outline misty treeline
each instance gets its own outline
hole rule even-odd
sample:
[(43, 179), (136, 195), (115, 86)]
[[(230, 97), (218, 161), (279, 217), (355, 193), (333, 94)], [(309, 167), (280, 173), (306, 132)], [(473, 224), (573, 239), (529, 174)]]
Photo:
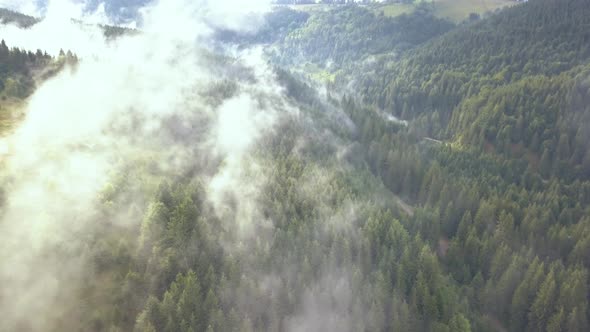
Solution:
[[(39, 18), (34, 17), (3, 8), (0, 8), (0, 23), (4, 25), (15, 25), (23, 29), (27, 29), (32, 27), (40, 22)], [(99, 26), (103, 31), (105, 37), (114, 39), (123, 35), (138, 33), (135, 29), (120, 26), (112, 25), (99, 24)], [(92, 24), (88, 24), (72, 18), (72, 21), (77, 23), (81, 26), (87, 25), (92, 26)], [(111, 10), (112, 7), (116, 7), (121, 4), (113, 4), (105, 7)], [(90, 3), (87, 6), (91, 8), (95, 6), (99, 3), (94, 4)], [(131, 6), (138, 6), (145, 0), (138, 0), (139, 3)], [(121, 22), (127, 20), (130, 18), (121, 17)], [(129, 16), (134, 10), (129, 10), (129, 6), (127, 11)]]
[[(543, 0), (512, 7), (482, 21), (458, 27), (439, 37), (433, 35), (424, 44), (412, 47), (396, 58), (384, 51), (368, 57), (362, 53), (367, 47), (332, 55), (323, 49), (305, 46), (317, 38), (317, 34), (298, 41), (305, 32), (315, 27), (335, 27), (355, 22), (344, 14), (336, 15), (317, 14), (302, 27), (292, 31), (280, 42), (290, 53), (274, 53), (280, 63), (309, 69), (309, 63), (329, 73), (328, 86), (336, 95), (344, 95), (340, 104), (360, 130), (358, 138), (370, 169), (392, 191), (417, 208), (406, 229), (411, 234), (419, 234), (438, 255), (437, 261), (456, 287), (456, 296), (466, 302), (470, 309), (465, 315), (474, 331), (495, 330), (499, 326), (512, 331), (586, 331), (589, 327), (588, 287), (590, 260), (590, 174), (588, 64), (590, 56), (588, 29), (590, 9), (584, 0), (561, 1)], [(384, 112), (410, 122), (410, 126), (392, 130), (383, 117)], [(345, 40), (351, 45), (360, 40), (355, 31), (335, 31), (332, 41)], [(362, 8), (340, 8), (341, 13), (352, 13)], [(431, 311), (428, 317), (440, 317), (440, 313)], [(317, 69), (308, 76), (318, 78)], [(349, 61), (343, 60), (343, 54), (352, 56)], [(435, 330), (434, 324), (426, 330)]]
[[(335, 64), (334, 71), (344, 69), (347, 65), (354, 66), (355, 62), (370, 59), (377, 55), (396, 57), (401, 53), (432, 38), (443, 34), (453, 27), (452, 23), (435, 17), (425, 11), (417, 10), (411, 14), (406, 14), (396, 17), (390, 17), (375, 14), (367, 8), (356, 6), (342, 6), (329, 11), (319, 11), (307, 19), (304, 25), (296, 29), (297, 25), (293, 25), (285, 21), (284, 25), (288, 25), (289, 33), (277, 44), (280, 48), (277, 58), (287, 66), (299, 61), (319, 63), (329, 61)], [(270, 20), (274, 20), (276, 16), (288, 19), (294, 16), (289, 9), (282, 9), (273, 14)]]
[(35, 85), (35, 79), (43, 80), (58, 72), (65, 64), (74, 65), (78, 61), (77, 56), (70, 51), (64, 52), (62, 51), (56, 59), (45, 52), (40, 50), (34, 52), (18, 49), (20, 48), (9, 48), (3, 39), (0, 43), (0, 96), (4, 99), (11, 97), (18, 99), (22, 99), (28, 96), (34, 91)]
[[(590, 209), (589, 124), (590, 109), (588, 32), (590, 8), (584, 0), (537, 0), (508, 9), (475, 23), (457, 26), (421, 12), (387, 19), (355, 5), (307, 14), (281, 8), (269, 14), (266, 26), (250, 37), (222, 30), (217, 36), (222, 42), (268, 45), (274, 73), (293, 112), (283, 112), (272, 129), (263, 132), (236, 167), (249, 182), (231, 184), (235, 190), (215, 198), (209, 187), (210, 176), (232, 163), (197, 149), (191, 167), (173, 175), (161, 170), (156, 156), (145, 155), (127, 160), (95, 199), (97, 207), (78, 243), (52, 247), (47, 256), (57, 260), (84, 256), (77, 287), (57, 296), (68, 305), (56, 308), (46, 320), (45, 330), (142, 331), (583, 331), (589, 330)], [(253, 80), (239, 69), (201, 94), (213, 109), (241, 93), (240, 80)], [(162, 131), (190, 147), (203, 140), (201, 117), (191, 118), (190, 126), (172, 116)], [(35, 330), (34, 319), (20, 318), (11, 330)], [(210, 55), (219, 66), (231, 67), (236, 59)], [(267, 96), (257, 95), (260, 106), (277, 102)], [(317, 89), (318, 77), (326, 83), (326, 91)], [(389, 121), (388, 114), (409, 122)]]
[(8, 9), (0, 8), (0, 22), (3, 24), (15, 24), (23, 28), (27, 28), (37, 23), (37, 19), (33, 17), (9, 10)]
[[(588, 128), (587, 47), (587, 8), (582, 1), (547, 1), (514, 8), (474, 26), (462, 27), (411, 52), (398, 63), (369, 63), (360, 68), (348, 63), (350, 72), (336, 73), (335, 93), (351, 80), (362, 80), (360, 91), (349, 93), (360, 98), (367, 107), (361, 107), (350, 97), (342, 98), (342, 106), (360, 130), (358, 137), (370, 169), (394, 192), (419, 207), (405, 228), (412, 234), (419, 234), (438, 254), (438, 261), (457, 289), (455, 295), (468, 303), (469, 311), (465, 314), (474, 330), (495, 330), (498, 325), (513, 331), (583, 331), (588, 329), (588, 278), (590, 231), (588, 208), (590, 202), (587, 133)], [(382, 110), (412, 121), (410, 127), (392, 130), (381, 115)], [(447, 142), (440, 145), (425, 141), (425, 137), (435, 137)], [(432, 304), (426, 317), (441, 317)], [(436, 330), (442, 327), (433, 323), (422, 329)], [(399, 267), (401, 261), (393, 259), (388, 266)], [(451, 45), (466, 45), (459, 53)], [(556, 30), (560, 38), (545, 33)], [(418, 306), (412, 308), (418, 312), (425, 307)], [(518, 55), (525, 50), (532, 55)], [(307, 52), (295, 47), (294, 52)], [(420, 57), (431, 52), (437, 55)], [(474, 67), (465, 67), (471, 60)]]
[[(289, 104), (299, 111), (281, 114), (275, 128), (265, 133), (248, 153), (247, 160), (239, 165), (246, 177), (256, 179), (254, 191), (238, 183), (235, 192), (221, 196), (223, 211), (221, 215), (206, 184), (209, 175), (227, 167), (226, 162), (207, 155), (195, 159), (184, 173), (171, 175), (162, 170), (159, 162), (148, 155), (125, 161), (122, 167), (103, 188), (96, 199), (96, 211), (84, 221), (88, 226), (72, 232), (77, 239), (63, 248), (59, 242), (46, 248), (49, 262), (56, 264), (57, 270), (67, 260), (83, 257), (77, 276), (61, 276), (76, 286), (62, 289), (54, 295), (63, 303), (47, 312), (41, 319), (25, 315), (9, 320), (8, 328), (14, 330), (177, 331), (386, 330), (423, 330), (434, 327), (442, 331), (470, 331), (467, 304), (458, 300), (458, 289), (444, 273), (435, 252), (419, 234), (409, 230), (410, 217), (395, 204), (395, 198), (371, 172), (363, 158), (356, 128), (339, 109), (339, 101), (323, 101), (315, 90), (278, 68), (275, 75), (286, 92)], [(168, 135), (187, 144), (203, 138), (208, 127), (207, 122), (190, 122), (201, 125), (201, 130), (184, 132), (183, 122), (172, 116), (162, 130), (161, 136)], [(220, 80), (203, 94), (210, 105), (220, 105), (240, 94), (240, 84), (231, 80)], [(233, 59), (218, 58), (219, 64), (230, 67)], [(197, 110), (188, 119), (204, 121)], [(260, 103), (276, 103), (260, 94)]]

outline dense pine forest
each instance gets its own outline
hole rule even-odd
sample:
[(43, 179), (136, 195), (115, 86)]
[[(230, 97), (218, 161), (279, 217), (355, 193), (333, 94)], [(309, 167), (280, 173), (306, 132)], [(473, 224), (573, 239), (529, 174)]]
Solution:
[[(143, 1), (128, 1), (129, 11), (117, 10), (122, 4), (108, 1), (106, 13), (125, 12), (121, 18), (94, 26), (81, 18), (65, 17), (58, 27), (86, 31), (96, 53), (82, 58), (83, 49), (49, 54), (44, 50), (19, 49), (19, 36), (34, 36), (43, 19), (0, 10), (0, 111), (0, 331), (516, 331), (590, 331), (590, 3), (586, 0), (530, 0), (457, 23), (435, 16), (431, 4), (415, 3), (412, 12), (388, 16), (365, 4), (329, 5), (306, 11), (293, 6), (271, 6), (257, 19), (222, 21), (214, 4), (206, 1), (199, 5), (179, 0), (169, 7), (162, 2), (140, 10)], [(131, 18), (141, 12), (143, 25), (133, 29), (109, 25)]]

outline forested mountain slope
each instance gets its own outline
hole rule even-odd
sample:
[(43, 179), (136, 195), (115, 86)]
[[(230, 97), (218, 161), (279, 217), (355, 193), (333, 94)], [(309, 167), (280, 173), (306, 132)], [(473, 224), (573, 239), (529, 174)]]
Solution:
[(32, 71), (38, 70), (46, 66), (53, 58), (39, 50), (35, 53), (24, 51), (17, 49), (10, 49), (3, 39), (0, 43), (0, 90), (5, 98), (9, 97), (23, 98), (27, 96), (32, 92), (34, 86)]
[[(422, 238), (413, 236), (399, 220), (408, 216), (396, 206), (395, 198), (369, 170), (358, 150), (355, 127), (347, 122), (336, 101), (324, 101), (317, 92), (279, 69), (272, 75), (285, 90), (284, 97), (258, 88), (259, 77), (236, 59), (206, 53), (207, 67), (217, 72), (214, 82), (195, 95), (203, 100), (203, 110), (194, 105), (184, 113), (166, 116), (156, 134), (151, 132), (137, 143), (147, 149), (130, 156), (115, 149), (121, 169), (112, 173), (92, 201), (94, 214), (77, 216), (74, 230), (51, 228), (51, 236), (67, 236), (68, 247), (51, 242), (43, 248), (48, 254), (24, 258), (33, 270), (41, 267), (46, 276), (70, 283), (57, 288), (51, 299), (40, 296), (34, 301), (60, 301), (51, 308), (32, 309), (36, 317), (12, 307), (9, 300), (0, 301), (0, 311), (14, 313), (5, 323), (9, 330), (53, 330), (224, 331), (323, 329), (334, 330), (426, 329), (433, 324), (444, 330), (469, 331), (469, 308), (456, 300), (459, 291), (442, 271), (434, 252)], [(260, 130), (261, 139), (242, 156), (250, 162), (241, 164), (223, 157), (223, 151), (207, 150), (207, 137), (216, 131), (217, 114), (227, 112), (230, 104), (241, 103), (254, 90), (256, 112), (278, 112), (276, 130)], [(19, 271), (23, 279), (14, 280), (10, 271), (3, 269), (0, 278), (14, 287), (2, 288), (2, 300), (21, 295), (20, 283), (37, 285), (37, 278)], [(112, 129), (118, 143), (142, 136), (144, 118), (139, 116)], [(102, 152), (103, 146), (73, 139), (65, 143), (68, 157)], [(235, 178), (237, 191), (221, 191), (221, 196), (207, 184), (212, 174), (222, 182), (228, 175)], [(174, 156), (188, 162), (172, 175), (162, 161)], [(2, 251), (8, 260), (20, 257), (8, 241)], [(62, 276), (64, 267), (83, 272)], [(65, 157), (52, 150), (51, 163)], [(15, 184), (4, 182), (9, 198)], [(157, 157), (172, 146), (172, 156)], [(14, 233), (13, 225), (2, 223), (7, 232)], [(225, 147), (231, 151), (242, 145), (237, 142)], [(399, 261), (394, 269), (387, 267), (392, 261)], [(400, 128), (392, 124), (389, 129), (396, 132)], [(232, 172), (245, 172), (243, 179)], [(416, 299), (407, 303), (411, 293)], [(210, 106), (218, 112), (206, 112)], [(15, 207), (4, 205), (10, 212)], [(158, 144), (167, 144), (161, 151)]]
[[(396, 66), (367, 82), (367, 88), (376, 92), (367, 94), (369, 99), (383, 107), (395, 104), (393, 92), (397, 95), (404, 94), (413, 101), (422, 101), (425, 105), (407, 116), (414, 116), (422, 111), (431, 112), (433, 102), (429, 96), (417, 96), (417, 93), (436, 92), (441, 89), (428, 84), (444, 83), (445, 95), (459, 99), (474, 90), (479, 91), (485, 86), (495, 87), (530, 75), (555, 75), (585, 63), (590, 55), (588, 43), (590, 36), (587, 28), (590, 23), (587, 15), (590, 10), (585, 1), (575, 0), (562, 1), (540, 0), (511, 8), (480, 22), (459, 28), (415, 50)], [(446, 106), (445, 100), (435, 101), (443, 113), (451, 112), (457, 101)], [(395, 110), (403, 111), (401, 104)]]
[(285, 39), (281, 53), (282, 57), (287, 58), (300, 56), (307, 61), (324, 64), (333, 63), (337, 69), (352, 62), (359, 61), (371, 56), (386, 53), (395, 55), (444, 33), (453, 27), (452, 23), (438, 19), (428, 13), (417, 11), (412, 14), (392, 18), (381, 15), (376, 15), (366, 8), (355, 6), (344, 6), (328, 11), (320, 11), (311, 16), (304, 26), (291, 32)]
[[(421, 11), (388, 19), (356, 4), (302, 14), (283, 8), (270, 13), (258, 34), (225, 30), (216, 32), (209, 44), (194, 46), (203, 36), (183, 28), (192, 22), (179, 12), (153, 21), (165, 23), (122, 39), (134, 47), (114, 42), (111, 57), (67, 62), (68, 54), (57, 59), (5, 47), (0, 63), (5, 95), (15, 96), (12, 80), (28, 87), (16, 97), (28, 106), (22, 123), (11, 123), (18, 135), (0, 141), (13, 151), (0, 161), (0, 312), (4, 318), (0, 331), (379, 331), (513, 331), (584, 332), (590, 330), (590, 187), (588, 137), (590, 107), (587, 0), (532, 0), (475, 23), (457, 26)], [(61, 63), (69, 69), (41, 86), (26, 85), (38, 63)], [(182, 33), (172, 36), (167, 29), (179, 20)], [(76, 126), (63, 126), (65, 119), (75, 121)]]
[(475, 145), (482, 148), (488, 145), (503, 154), (520, 156), (528, 153), (532, 160), (542, 159), (563, 160), (563, 164), (544, 165), (543, 175), (565, 173), (588, 177), (588, 151), (586, 141), (589, 129), (578, 120), (588, 118), (587, 110), (580, 100), (587, 98), (584, 86), (586, 66), (590, 57), (589, 39), (590, 8), (585, 1), (576, 0), (562, 1), (541, 0), (514, 7), (479, 23), (457, 29), (413, 51), (397, 64), (384, 71), (384, 67), (374, 68), (381, 75), (364, 75), (363, 92), (364, 101), (387, 110), (404, 119), (416, 118), (422, 115), (435, 116), (442, 123), (439, 128), (426, 134), (449, 139), (458, 139), (462, 144)]
[(40, 50), (34, 52), (22, 50), (15, 48), (9, 48), (3, 39), (0, 44), (0, 134), (4, 134), (3, 131), (14, 126), (15, 120), (19, 115), (17, 111), (20, 109), (24, 99), (31, 95), (39, 84), (57, 73), (66, 65), (75, 65), (78, 60), (76, 56), (69, 51), (55, 58)]
[[(589, 159), (585, 142), (588, 130), (579, 120), (589, 117), (580, 100), (584, 98), (585, 65), (590, 57), (589, 7), (585, 1), (577, 0), (562, 1), (540, 0), (510, 8), (479, 22), (461, 26), (438, 38), (420, 27), (436, 27), (436, 31), (446, 31), (433, 21), (425, 23), (426, 16), (400, 16), (396, 32), (404, 21), (413, 22), (412, 31), (422, 31), (427, 42), (421, 46), (418, 39), (408, 44), (404, 42), (412, 34), (402, 33), (405, 39), (400, 40), (391, 35), (386, 23), (374, 20), (363, 22), (361, 18), (371, 16), (362, 9), (340, 8), (331, 12), (314, 14), (303, 27), (293, 30), (280, 45), (287, 50), (278, 53), (279, 63), (290, 65), (302, 53), (305, 60), (318, 65), (331, 74), (339, 88), (353, 89), (363, 102), (405, 120), (424, 118), (430, 124), (419, 129), (423, 135), (457, 141), (464, 145), (490, 149), (505, 155), (526, 155), (532, 161), (544, 159), (544, 177), (559, 173), (556, 162), (547, 167), (547, 160), (557, 155), (570, 175), (587, 176)], [(368, 38), (360, 39), (355, 33), (363, 28), (353, 29), (337, 28), (357, 21), (364, 28), (374, 26), (377, 30), (363, 32)], [(419, 45), (401, 54), (401, 61), (391, 56), (367, 57), (373, 55), (393, 53), (404, 45)], [(333, 51), (342, 44), (346, 50)], [(532, 168), (540, 167), (539, 162), (533, 162)], [(360, 40), (365, 40), (364, 44), (353, 44)], [(335, 31), (321, 39), (328, 31)], [(379, 37), (382, 31), (386, 39)]]
[[(412, 226), (436, 248), (445, 267), (463, 288), (473, 308), (481, 314), (476, 330), (491, 329), (498, 323), (511, 330), (554, 331), (584, 330), (588, 328), (588, 302), (580, 295), (578, 305), (565, 306), (567, 287), (580, 287), (577, 294), (587, 294), (588, 260), (590, 238), (589, 209), (590, 198), (588, 136), (589, 121), (588, 66), (590, 57), (588, 45), (589, 5), (583, 0), (539, 0), (512, 7), (479, 22), (461, 26), (404, 53), (400, 59), (382, 57), (371, 63), (343, 62), (342, 67), (327, 68), (337, 74), (331, 86), (334, 94), (348, 94), (341, 102), (361, 131), (359, 136), (371, 169), (394, 192), (423, 207)], [(383, 112), (410, 121), (407, 129), (393, 133), (385, 128)], [(317, 54), (307, 57), (308, 61), (321, 64), (321, 47)], [(303, 43), (290, 45), (290, 55), (301, 51)], [(578, 275), (576, 286), (570, 278), (561, 279), (562, 273)], [(342, 31), (337, 38), (355, 40), (355, 36)], [(545, 277), (533, 281), (534, 269)], [(432, 143), (423, 137), (442, 139), (442, 143)]]

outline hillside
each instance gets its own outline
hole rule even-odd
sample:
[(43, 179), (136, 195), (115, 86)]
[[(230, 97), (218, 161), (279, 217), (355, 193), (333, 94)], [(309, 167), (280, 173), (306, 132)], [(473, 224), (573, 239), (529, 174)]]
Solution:
[(446, 18), (456, 22), (466, 21), (472, 13), (477, 14), (480, 16), (485, 16), (504, 8), (518, 4), (518, 1), (514, 0), (481, 0), (477, 1), (467, 0), (435, 0), (433, 6), (434, 15), (441, 18)]
[[(515, 7), (508, 11), (467, 27), (461, 27), (416, 49), (389, 70), (377, 66), (373, 70), (384, 73), (377, 80), (368, 74), (362, 88), (369, 92), (364, 95), (365, 101), (391, 111), (394, 115), (404, 118), (416, 118), (422, 115), (431, 116), (435, 112), (442, 122), (440, 129), (427, 133), (439, 137), (460, 139), (462, 144), (482, 146), (489, 143), (502, 153), (510, 155), (512, 145), (518, 146), (538, 155), (539, 160), (546, 149), (548, 154), (556, 153), (560, 141), (569, 146), (565, 158), (573, 168), (583, 163), (586, 147), (580, 138), (586, 136), (584, 127), (573, 127), (572, 117), (583, 118), (587, 115), (569, 113), (576, 102), (572, 94), (576, 89), (574, 82), (584, 79), (579, 74), (590, 58), (590, 49), (587, 42), (590, 38), (588, 30), (590, 9), (583, 1), (536, 1), (529, 4)], [(550, 106), (546, 97), (555, 93), (555, 105)], [(488, 95), (495, 94), (497, 89), (504, 96), (490, 100)], [(510, 131), (525, 132), (524, 141)], [(486, 107), (494, 110), (495, 115), (483, 112)], [(554, 81), (550, 88), (543, 81)], [(586, 171), (580, 170), (579, 176), (586, 176)], [(443, 130), (450, 121), (449, 130)], [(517, 87), (527, 87), (519, 92)], [(506, 115), (500, 116), (502, 110)]]
[[(57, 57), (11, 48), (9, 39), (0, 45), (0, 298), (1, 331), (284, 331), (477, 332), (510, 331), (585, 332), (590, 330), (590, 76), (590, 7), (587, 0), (537, 0), (511, 6), (505, 1), (438, 1), (433, 4), (314, 5), (269, 7), (259, 13), (243, 13), (241, 0), (223, 1), (228, 9), (220, 20), (233, 19), (232, 24), (215, 24), (209, 9), (221, 2), (161, 1), (144, 11), (146, 25), (125, 38), (90, 47), (101, 51), (83, 60), (68, 52)], [(143, 1), (110, 1), (108, 11), (142, 10)], [(26, 16), (0, 11), (11, 22), (27, 21)], [(466, 16), (492, 8), (506, 8), (465, 21)], [(264, 24), (254, 33), (250, 24), (264, 18)], [(38, 38), (33, 28), (22, 34)]]
[[(337, 6), (329, 11), (318, 11), (299, 20), (293, 20), (297, 11), (285, 10), (277, 10), (268, 15), (268, 22), (284, 22), (279, 38), (275, 39), (273, 47), (268, 50), (275, 62), (292, 70), (299, 68), (308, 73), (312, 73), (328, 82), (333, 82), (337, 75), (350, 70), (361, 70), (364, 64), (372, 65), (381, 59), (396, 59), (413, 48), (452, 29), (454, 25), (447, 21), (436, 18), (427, 12), (419, 11), (409, 15), (402, 15), (394, 18), (375, 14), (367, 8), (359, 6)], [(262, 31), (267, 31), (265, 26)], [(347, 79), (358, 79), (349, 77)]]
[[(580, 330), (581, 326), (588, 326), (588, 306), (584, 300), (568, 314), (560, 301), (543, 302), (544, 313), (534, 313), (542, 307), (535, 295), (543, 281), (532, 287), (515, 280), (537, 268), (549, 273), (552, 278), (568, 268), (583, 264), (581, 275), (587, 276), (588, 260), (573, 258), (587, 249), (589, 232), (588, 215), (590, 167), (590, 154), (587, 143), (590, 115), (588, 107), (587, 76), (590, 57), (588, 46), (589, 5), (581, 0), (539, 0), (511, 7), (480, 21), (460, 26), (410, 49), (399, 57), (378, 57), (372, 62), (345, 61), (339, 66), (329, 67), (321, 60), (327, 58), (321, 48), (311, 48), (313, 54), (305, 58), (335, 75), (331, 81), (333, 94), (346, 95), (341, 102), (361, 131), (359, 136), (365, 147), (365, 154), (371, 168), (393, 192), (440, 217), (439, 221), (416, 226), (435, 248), (444, 243), (443, 263), (455, 280), (473, 294), (470, 302), (480, 312), (476, 330), (495, 329), (498, 325), (510, 330), (544, 330), (556, 324), (565, 330)], [(406, 134), (392, 133), (383, 126), (383, 112), (409, 122)], [(358, 39), (355, 35), (342, 30), (331, 39), (351, 43)], [(288, 60), (304, 46), (305, 42), (288, 45)], [(308, 27), (304, 26), (291, 34), (298, 35)], [(555, 298), (565, 296), (553, 288)], [(361, 45), (359, 52), (371, 50)], [(545, 280), (543, 284), (553, 283), (558, 281)]]
[[(411, 14), (417, 10), (428, 10), (436, 17), (449, 20), (455, 23), (459, 23), (468, 20), (471, 14), (476, 14), (481, 17), (489, 15), (501, 9), (515, 5), (520, 2), (516, 0), (438, 0), (434, 1), (426, 0), (418, 0), (414, 1), (390, 1), (390, 3), (370, 3), (366, 5), (371, 11), (378, 15), (382, 14), (389, 17), (395, 17), (404, 14)], [(333, 9), (334, 4), (307, 4), (287, 5), (289, 9), (311, 13), (319, 11), (325, 11)]]

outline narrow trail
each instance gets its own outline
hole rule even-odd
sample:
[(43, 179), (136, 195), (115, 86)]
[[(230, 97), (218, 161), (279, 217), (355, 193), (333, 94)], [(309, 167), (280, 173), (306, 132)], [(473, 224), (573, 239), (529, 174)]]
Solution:
[(414, 208), (410, 205), (405, 202), (400, 198), (397, 196), (395, 196), (395, 200), (397, 205), (407, 214), (411, 217), (414, 215)]
[(444, 144), (444, 142), (440, 140), (435, 139), (428, 137), (424, 137), (423, 140), (434, 143), (440, 144)]

